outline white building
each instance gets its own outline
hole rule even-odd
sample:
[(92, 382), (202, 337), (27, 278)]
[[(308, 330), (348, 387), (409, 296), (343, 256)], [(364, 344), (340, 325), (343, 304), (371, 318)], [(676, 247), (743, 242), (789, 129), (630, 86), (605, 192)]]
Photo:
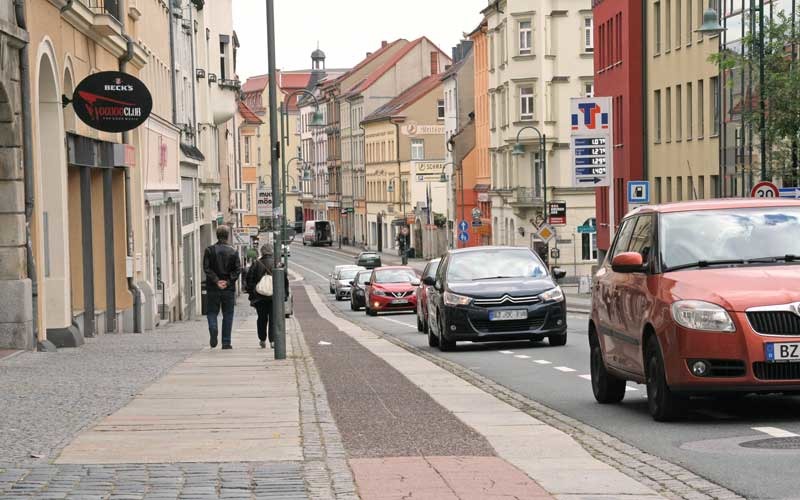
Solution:
[[(573, 188), (570, 166), (570, 98), (584, 96), (593, 92), (593, 49), (591, 0), (502, 0), (490, 2), (483, 12), (488, 20), (490, 117), (492, 180), (491, 185), (493, 243), (535, 248), (553, 264), (561, 266), (573, 276), (589, 274), (594, 260), (583, 260), (577, 227), (594, 216), (594, 189)], [(535, 236), (536, 228), (544, 219), (544, 194), (549, 201), (559, 200), (567, 203), (567, 225), (556, 226), (557, 237), (547, 245)], [(539, 138), (535, 130), (526, 127), (534, 127), (546, 137), (546, 173), (539, 160)], [(512, 156), (512, 150), (519, 130), (527, 153), (523, 156)], [(550, 250), (558, 247), (559, 258), (550, 258)]]

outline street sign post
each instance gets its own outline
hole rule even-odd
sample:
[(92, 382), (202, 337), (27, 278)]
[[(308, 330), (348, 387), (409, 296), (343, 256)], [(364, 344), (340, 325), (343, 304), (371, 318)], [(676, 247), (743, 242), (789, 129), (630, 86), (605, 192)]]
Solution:
[(580, 234), (591, 234), (596, 233), (596, 227), (594, 226), (586, 225), (582, 225), (577, 227), (577, 232)]
[(555, 230), (548, 224), (544, 224), (537, 230), (536, 234), (540, 239), (546, 243), (548, 243), (554, 238), (556, 234)]
[(469, 227), (469, 225), (467, 221), (465, 220), (461, 220), (458, 225), (458, 228), (460, 232), (464, 232), (468, 231)]
[(465, 243), (469, 241), (469, 234), (465, 231), (460, 231), (458, 235), (458, 238), (460, 242)]
[(800, 199), (800, 187), (785, 187), (779, 189), (780, 198)]
[(632, 205), (641, 204), (650, 204), (650, 185), (649, 181), (628, 181), (628, 204)]
[(758, 198), (776, 198), (780, 197), (780, 192), (777, 186), (771, 182), (765, 181), (757, 183), (752, 189), (751, 192), (751, 197)]

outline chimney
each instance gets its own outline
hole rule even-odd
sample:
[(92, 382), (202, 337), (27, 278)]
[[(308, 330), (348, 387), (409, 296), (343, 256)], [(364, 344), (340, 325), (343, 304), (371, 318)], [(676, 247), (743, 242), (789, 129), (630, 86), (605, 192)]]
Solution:
[(389, 43), (385, 40), (384, 39), (381, 43), (381, 48), (383, 48), (387, 46), (388, 44)]
[(369, 58), (372, 54), (372, 52), (366, 52), (366, 57)]
[(431, 75), (434, 75), (439, 73), (439, 55), (438, 51), (431, 51), (430, 55), (431, 65)]

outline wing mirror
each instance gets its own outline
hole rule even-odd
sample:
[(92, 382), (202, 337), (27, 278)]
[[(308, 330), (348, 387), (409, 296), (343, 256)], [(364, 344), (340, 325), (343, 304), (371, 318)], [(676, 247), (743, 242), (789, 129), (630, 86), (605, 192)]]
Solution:
[(354, 281), (349, 281), (349, 285), (351, 286), (354, 286)]
[(423, 278), (422, 283), (428, 286), (434, 286), (435, 284), (435, 278), (431, 276), (426, 276), (428, 277)]
[(566, 271), (559, 267), (554, 267), (552, 270), (553, 277), (557, 280), (561, 280), (562, 279), (567, 275)]
[(412, 281), (411, 282), (412, 286), (418, 286), (420, 285), (420, 281), (418, 280), (414, 280)]
[(371, 282), (369, 281), (365, 282), (364, 283), (365, 288), (366, 286), (370, 286), (371, 284)]
[(612, 261), (612, 271), (620, 273), (637, 273), (644, 272), (645, 268), (642, 255), (637, 252), (623, 252), (614, 257)]

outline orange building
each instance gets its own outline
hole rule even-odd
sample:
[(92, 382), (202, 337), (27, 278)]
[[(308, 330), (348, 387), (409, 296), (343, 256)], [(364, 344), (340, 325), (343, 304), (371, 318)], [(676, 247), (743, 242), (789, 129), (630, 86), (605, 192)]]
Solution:
[(481, 212), (482, 227), (480, 240), (482, 245), (490, 245), (492, 232), (491, 221), (491, 201), (488, 192), (491, 186), (491, 167), (489, 157), (490, 139), (489, 120), (489, 89), (487, 21), (483, 20), (480, 24), (469, 36), (473, 43), (474, 73), (474, 110), (475, 144), (473, 154), (476, 165), (473, 188), (476, 198), (476, 203)]

